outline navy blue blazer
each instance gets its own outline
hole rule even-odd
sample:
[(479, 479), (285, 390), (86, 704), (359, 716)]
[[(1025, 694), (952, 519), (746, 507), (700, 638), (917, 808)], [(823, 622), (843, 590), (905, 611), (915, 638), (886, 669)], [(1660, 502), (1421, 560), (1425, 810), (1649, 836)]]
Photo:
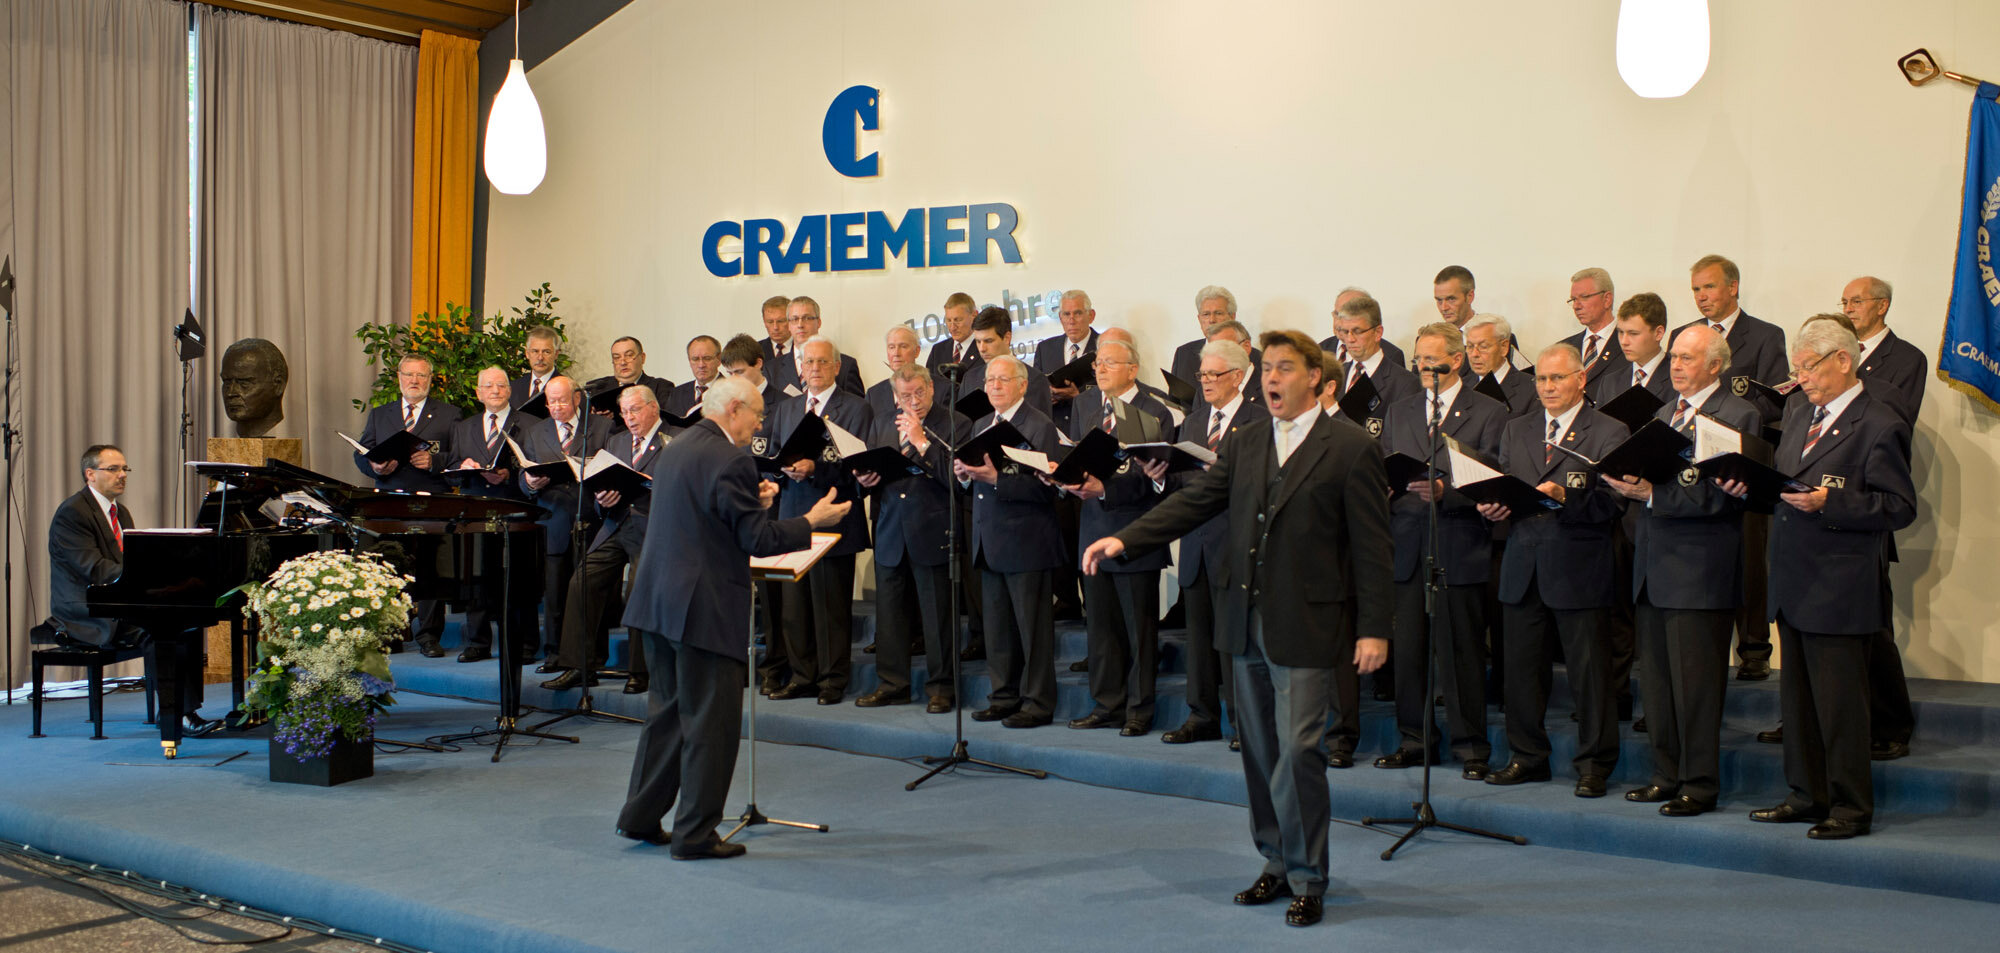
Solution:
[[(1449, 488), (1441, 499), (1439, 529), (1442, 548), (1438, 561), (1447, 585), (1485, 585), (1491, 572), (1491, 531), (1472, 500)], [(1443, 432), (1482, 453), (1497, 456), (1508, 417), (1504, 406), (1461, 382), (1443, 420)], [(1416, 493), (1404, 493), (1391, 501), (1391, 512), (1396, 582), (1421, 581), (1419, 566), (1429, 547), (1429, 507)], [(1381, 439), (1384, 453), (1402, 453), (1422, 461), (1430, 453), (1428, 394), (1421, 392), (1391, 405), (1386, 411)], [(1436, 468), (1450, 474), (1449, 454), (1441, 454)]]
[[(538, 522), (544, 527), (546, 551), (549, 555), (562, 555), (570, 550), (572, 527), (578, 516), (578, 485), (573, 482), (551, 485), (538, 492), (527, 488), (525, 474), (520, 474), (518, 484), (523, 494), (544, 509), (545, 514)], [(516, 440), (535, 462), (550, 462), (566, 452), (560, 441), (556, 422), (550, 419), (535, 420), (525, 428), (525, 436)], [(579, 418), (580, 427), (573, 432), (568, 454), (586, 461), (604, 448), (614, 434), (610, 423), (604, 418), (581, 414)], [(594, 504), (584, 507), (586, 538), (594, 534), (597, 510)], [(617, 435), (629, 444), (629, 439), (621, 431)]]
[(653, 496), (658, 489), (656, 467), (672, 438), (664, 424), (658, 428), (635, 460), (632, 434), (621, 429), (611, 432), (607, 438), (606, 448), (619, 460), (655, 479), (653, 491), (620, 500), (617, 505), (609, 508), (598, 507), (603, 522), (586, 551), (594, 550), (615, 537), (629, 554), (643, 544)]
[[(470, 458), (489, 465), (496, 456), (507, 456), (504, 439), (497, 448), (488, 449), (484, 433), (486, 412), (482, 409), (478, 414), (463, 418), (452, 425), (445, 443), (446, 457), (443, 469), (455, 467), (465, 459)], [(448, 477), (462, 495), (526, 501), (528, 497), (517, 482), (515, 468), (509, 467), (508, 479), (498, 484), (491, 484), (477, 474)], [(510, 412), (502, 425), (503, 431), (518, 443), (522, 442), (531, 423), (541, 422), (541, 418)]]
[[(1207, 342), (1205, 338), (1184, 343), (1176, 350), (1171, 367), (1171, 373), (1186, 382), (1199, 388), (1200, 353)], [(1244, 393), (1247, 400), (1262, 404), (1261, 379), (1261, 349), (1253, 347), (1250, 353)], [(1203, 403), (1202, 398), (1197, 394), (1195, 403)]]
[[(1181, 540), (1177, 577), (1183, 590), (1193, 586), (1202, 569), (1207, 568), (1210, 584), (1220, 586), (1229, 559), (1223, 548), (1228, 542), (1230, 520), (1227, 510), (1188, 532)], [(1208, 428), (1214, 408), (1198, 401), (1182, 423), (1177, 440), (1206, 445)], [(1218, 450), (1229, 445), (1227, 436), (1244, 427), (1259, 426), (1269, 427), (1269, 413), (1262, 404), (1249, 401), (1247, 396), (1228, 423), (1224, 439)], [(1178, 490), (1200, 476), (1200, 472), (1188, 471), (1168, 476), (1169, 491)]]
[(801, 550), (810, 543), (811, 528), (804, 518), (776, 519), (758, 498), (759, 475), (751, 457), (729, 440), (714, 421), (703, 420), (688, 429), (655, 457), (652, 513), (632, 572), (633, 582), (622, 622), (631, 629), (656, 633), (670, 640), (744, 662), (752, 600), (748, 558)]
[(1871, 634), (1891, 625), (1891, 607), (1883, 584), (1895, 532), (1915, 520), (1915, 490), (1909, 468), (1909, 428), (1888, 401), (1874, 399), (1866, 386), (1821, 436), (1811, 455), (1801, 459), (1813, 405), (1801, 404), (1790, 408), (1775, 456), (1775, 468), (1810, 486), (1828, 488), (1825, 505), (1819, 513), (1807, 514), (1781, 501), (1774, 510), (1769, 539), (1770, 572), (1767, 593), (1769, 619), (1783, 619), (1804, 632), (1823, 634)]
[[(1594, 385), (1602, 378), (1608, 376), (1617, 377), (1616, 371), (1622, 370), (1625, 385), (1629, 387), (1630, 363), (1619, 346), (1615, 320), (1601, 334), (1599, 342), (1600, 352), (1587, 368), (1586, 386)], [(1577, 348), (1580, 356), (1585, 350), (1587, 331), (1580, 329), (1577, 333), (1563, 339), (1561, 343), (1567, 343)], [(1661, 370), (1667, 369), (1663, 362)]]
[[(823, 531), (840, 533), (843, 538), (829, 550), (828, 555), (852, 555), (869, 548), (868, 516), (860, 503), (860, 490), (851, 473), (830, 446), (815, 463), (813, 472), (806, 481), (780, 478), (779, 516), (786, 518), (803, 515), (831, 489), (838, 489), (837, 501), (858, 501), (842, 521)], [(864, 441), (868, 439), (874, 417), (865, 400), (836, 386), (828, 395), (826, 405), (820, 408), (820, 415)], [(802, 395), (784, 400), (773, 410), (767, 410), (767, 424), (771, 430), (766, 454), (776, 454), (805, 417), (807, 397)]]
[(1889, 330), (1878, 345), (1863, 357), (1858, 373), (1859, 378), (1867, 383), (1870, 394), (1891, 406), (1902, 418), (1906, 425), (1913, 427), (1930, 376), (1930, 366), (1924, 352)]
[[(1411, 365), (1405, 354), (1398, 346), (1384, 337), (1379, 343), (1379, 349), (1384, 355), (1383, 366), (1392, 365), (1407, 370)], [(1337, 335), (1321, 340), (1320, 345), (1323, 351), (1339, 352), (1341, 343)], [(1253, 366), (1257, 362), (1253, 358)]]
[[(1028, 386), (1024, 401), (1027, 406), (1054, 420), (1054, 411), (1051, 387), (1045, 374), (1030, 365), (1027, 369)], [(960, 393), (961, 397), (983, 387), (987, 365), (983, 362), (968, 369), (961, 383)], [(944, 394), (948, 392), (948, 388), (940, 387), (937, 393)]]
[[(1545, 463), (1545, 415), (1540, 413), (1510, 420), (1503, 434), (1500, 459), (1503, 471), (1534, 485), (1552, 481), (1565, 488), (1565, 503), (1560, 510), (1510, 515), (1511, 533), (1502, 561), (1498, 598), (1511, 605), (1525, 599), (1530, 585), (1537, 585), (1543, 603), (1559, 610), (1609, 608), (1615, 603), (1613, 526), (1624, 510), (1624, 498), (1602, 483), (1592, 466), (1559, 450)], [(1563, 438), (1563, 446), (1592, 459), (1600, 459), (1629, 435), (1627, 428), (1616, 420), (1584, 406)]]
[[(1724, 389), (1758, 407), (1762, 424), (1769, 425), (1779, 422), (1783, 409), (1782, 404), (1747, 386), (1750, 379), (1774, 386), (1790, 378), (1790, 365), (1784, 330), (1775, 325), (1758, 319), (1740, 310), (1726, 338), (1732, 350), (1732, 361), (1722, 376)], [(1696, 324), (1709, 323), (1703, 320), (1685, 324), (1673, 330), (1668, 339), (1669, 350), (1681, 331)]]
[[(1592, 378), (1586, 389), (1592, 408), (1599, 407), (1623, 394), (1631, 388), (1632, 366), (1629, 361), (1617, 374), (1608, 373)], [(1678, 400), (1679, 394), (1673, 389), (1668, 360), (1664, 358), (1648, 377), (1645, 384), (1647, 390), (1662, 401), (1670, 404)], [(1532, 381), (1524, 378), (1532, 406), (1539, 408), (1539, 401), (1535, 396)], [(1516, 375), (1510, 374), (1507, 381), (1511, 382)], [(1758, 431), (1754, 429), (1748, 432), (1754, 434)]]
[[(86, 587), (114, 582), (122, 574), (122, 553), (110, 523), (87, 486), (64, 500), (54, 511), (47, 538), (50, 567), (49, 595), (50, 615), (61, 622), (68, 637), (99, 646), (110, 645), (121, 626), (118, 619), (92, 617), (88, 607)], [(132, 529), (135, 524), (128, 507), (120, 501), (116, 509), (121, 529)]]
[[(924, 426), (932, 434), (922, 462), (934, 475), (933, 479), (911, 477), (879, 485), (874, 491), (874, 558), (878, 566), (897, 567), (907, 562), (932, 568), (948, 563), (947, 539), (951, 518), (951, 454), (939, 437), (956, 443), (966, 434), (970, 421), (950, 409), (934, 405), (924, 417)], [(876, 415), (866, 437), (869, 447), (898, 447), (900, 440), (896, 414)]]
[[(783, 359), (768, 361), (764, 368), (764, 376), (781, 392), (788, 386), (796, 386), (801, 392), (805, 389), (798, 372), (797, 363), (798, 348), (795, 343), (790, 354)], [(865, 389), (860, 376), (856, 359), (850, 354), (842, 353), (840, 368), (835, 381), (836, 389), (848, 392), (857, 397), (865, 397)]]
[[(364, 454), (356, 452), (353, 456), (357, 469), (380, 489), (387, 489), (444, 493), (451, 487), (437, 472), (451, 465), (445, 459), (451, 426), (461, 418), (460, 410), (433, 397), (427, 399), (412, 431), (416, 436), (433, 444), (431, 467), (428, 471), (415, 469), (408, 460), (402, 460), (396, 470), (387, 476), (376, 476)], [(371, 448), (403, 428), (401, 398), (371, 408), (358, 442)]]
[[(1369, 420), (1381, 420), (1388, 407), (1412, 395), (1422, 393), (1422, 388), (1419, 379), (1415, 373), (1398, 364), (1392, 362), (1385, 349), (1383, 358), (1373, 373), (1367, 375), (1377, 390), (1378, 399), (1371, 409)], [(1353, 382), (1344, 380), (1341, 392), (1343, 397), (1351, 387)], [(1380, 425), (1367, 427), (1368, 432), (1379, 437)]]
[[(661, 398), (663, 410), (684, 417), (698, 405), (695, 395), (696, 382), (690, 380), (674, 387), (670, 393), (657, 396)], [(724, 378), (719, 374), (716, 379), (708, 383), (710, 387)]]
[[(525, 373), (514, 378), (510, 382), (510, 394), (509, 405), (511, 409), (518, 409), (530, 399), (530, 389), (532, 381), (532, 374)], [(546, 413), (538, 415), (530, 415), (546, 418)], [(551, 374), (551, 379), (560, 373), (556, 372)]]
[[(1723, 492), (1714, 483), (1691, 468), (1683, 471), (1678, 482), (1654, 484), (1651, 504), (1631, 500), (1628, 511), (1634, 515), (1632, 593), (1664, 609), (1723, 610), (1740, 608), (1742, 601), (1742, 501)], [(1755, 435), (1762, 426), (1756, 408), (1720, 387), (1698, 408), (1699, 412), (1745, 434)], [(1670, 423), (1680, 396), (1675, 393), (1672, 402), (1661, 408), (1654, 419)], [(1691, 431), (1694, 423), (1690, 419), (1683, 431)]]
[[(1505, 408), (1509, 418), (1519, 417), (1538, 412), (1542, 409), (1533, 380), (1533, 371), (1511, 368), (1500, 381), (1500, 387), (1507, 396)], [(1475, 374), (1465, 374), (1464, 379), (1467, 384), (1476, 386), (1481, 378)]]
[[(1083, 501), (1080, 506), (1077, 559), (1093, 541), (1111, 535), (1145, 513), (1165, 495), (1137, 464), (1127, 459), (1110, 479), (1104, 481), (1104, 494), (1100, 499)], [(1175, 427), (1165, 405), (1141, 390), (1118, 417), (1115, 436), (1126, 444), (1175, 440)], [(1081, 440), (1090, 430), (1102, 427), (1104, 393), (1094, 386), (1080, 393), (1072, 403), (1074, 412), (1068, 434), (1071, 440)], [(1147, 555), (1106, 561), (1101, 571), (1116, 573), (1159, 571), (1172, 565), (1169, 550), (1162, 548)]]
[[(971, 552), (976, 564), (1002, 574), (1054, 570), (1073, 563), (1075, 557), (1067, 552), (1052, 508), (1059, 492), (1033, 472), (1005, 458), (993, 460), (999, 471), (996, 485), (975, 480), (970, 483), (972, 498)], [(1048, 416), (1024, 401), (1015, 410), (1010, 421), (1035, 451), (1053, 455), (1059, 446), (1059, 432)], [(991, 426), (996, 415), (987, 414), (974, 423), (971, 433), (977, 435)]]
[[(1045, 375), (1052, 373), (1067, 365), (1068, 361), (1067, 355), (1068, 339), (1061, 333), (1037, 342), (1031, 365)], [(1089, 331), (1083, 346), (1083, 353), (1087, 354), (1094, 351), (1098, 344), (1099, 332), (1093, 327)]]
[[(952, 362), (952, 356), (955, 342), (947, 335), (934, 343), (925, 360), (926, 367), (932, 374), (939, 393), (944, 394), (948, 389), (939, 377), (939, 368)], [(964, 362), (968, 367), (983, 363), (983, 359), (969, 336), (964, 345)]]

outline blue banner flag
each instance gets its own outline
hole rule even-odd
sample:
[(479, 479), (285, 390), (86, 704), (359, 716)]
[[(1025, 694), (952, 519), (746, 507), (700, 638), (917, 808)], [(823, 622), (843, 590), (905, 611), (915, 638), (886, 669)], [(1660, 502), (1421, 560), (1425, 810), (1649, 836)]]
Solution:
[(1981, 400), (1990, 409), (2000, 413), (2000, 275), (1996, 275), (1995, 234), (2000, 227), (2000, 145), (2000, 86), (1981, 82), (1972, 102), (1967, 143), (1966, 173), (1962, 193), (1963, 206), (1953, 287), (1940, 353), (1938, 376), (1951, 387)]

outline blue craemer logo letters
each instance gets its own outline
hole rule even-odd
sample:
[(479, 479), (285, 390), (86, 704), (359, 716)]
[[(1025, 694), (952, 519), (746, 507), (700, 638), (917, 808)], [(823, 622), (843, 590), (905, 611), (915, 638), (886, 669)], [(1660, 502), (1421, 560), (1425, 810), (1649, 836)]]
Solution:
[[(708, 273), (723, 278), (769, 274), (793, 274), (803, 267), (810, 272), (880, 271), (898, 257), (910, 268), (990, 264), (993, 250), (1004, 263), (1021, 264), (1022, 256), (1014, 234), (1020, 219), (1015, 207), (1004, 203), (967, 203), (905, 209), (896, 219), (887, 211), (843, 212), (800, 216), (792, 229), (776, 217), (713, 222), (701, 237), (701, 256)], [(869, 85), (854, 85), (837, 94), (825, 114), (821, 131), (824, 154), (834, 170), (847, 177), (879, 176), (880, 160), (878, 152), (856, 157), (858, 129), (873, 131), (879, 128), (880, 90)]]
[(862, 130), (877, 131), (879, 127), (879, 90), (871, 86), (855, 85), (844, 90), (834, 99), (825, 115), (822, 128), (822, 141), (825, 154), (834, 170), (847, 177), (872, 177), (879, 174), (879, 152), (857, 158), (857, 117)]

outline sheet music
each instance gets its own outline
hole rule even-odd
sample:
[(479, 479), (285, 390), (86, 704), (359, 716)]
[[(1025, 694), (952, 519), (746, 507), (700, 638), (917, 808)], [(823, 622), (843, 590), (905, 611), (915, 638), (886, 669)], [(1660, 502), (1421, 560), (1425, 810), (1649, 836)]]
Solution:
[(587, 479), (614, 467), (621, 467), (629, 470), (631, 467), (607, 449), (601, 449), (582, 467), (580, 479)]
[(1694, 423), (1695, 427), (1694, 458), (1696, 462), (1702, 462), (1725, 454), (1742, 452), (1742, 434), (1705, 415), (1696, 415)]
[(370, 452), (370, 448), (365, 446), (353, 438), (341, 432), (336, 431), (336, 435), (348, 443), (353, 448), (355, 452), (365, 455)]
[(1454, 487), (1463, 486), (1502, 476), (1503, 474), (1463, 452), (1452, 442), (1448, 442), (1446, 447), (1451, 467), (1451, 480)]
[(802, 396), (804, 392), (795, 385), (791, 384), (787, 384), (783, 391), (786, 396), (793, 397)]
[(835, 450), (843, 459), (866, 451), (867, 447), (864, 441), (839, 426), (830, 419), (826, 419), (824, 422)]
[(814, 532), (807, 548), (773, 556), (749, 558), (749, 566), (754, 573), (785, 573), (797, 578), (817, 563), (841, 536), (837, 533)]
[(1005, 455), (1022, 465), (1030, 467), (1046, 475), (1053, 473), (1055, 466), (1050, 460), (1047, 454), (1037, 451), (1004, 446), (1002, 450)]

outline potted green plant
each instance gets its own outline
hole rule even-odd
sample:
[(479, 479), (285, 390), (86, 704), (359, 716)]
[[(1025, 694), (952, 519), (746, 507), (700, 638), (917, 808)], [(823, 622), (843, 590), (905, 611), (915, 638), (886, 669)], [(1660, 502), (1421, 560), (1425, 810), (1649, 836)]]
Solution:
[[(396, 375), (397, 364), (404, 356), (420, 356), (430, 360), (433, 370), (432, 397), (468, 413), (478, 413), (476, 386), (479, 370), (496, 365), (516, 375), (525, 369), (524, 347), (528, 330), (543, 325), (555, 330), (560, 340), (568, 341), (562, 320), (553, 310), (559, 300), (546, 282), (526, 295), (525, 307), (514, 307), (512, 317), (497, 313), (485, 319), (456, 304), (446, 303), (444, 315), (420, 314), (409, 323), (364, 324), (354, 332), (377, 375), (367, 397), (352, 401), (358, 411), (398, 398)], [(558, 355), (557, 373), (567, 373), (574, 359), (566, 353)]]

